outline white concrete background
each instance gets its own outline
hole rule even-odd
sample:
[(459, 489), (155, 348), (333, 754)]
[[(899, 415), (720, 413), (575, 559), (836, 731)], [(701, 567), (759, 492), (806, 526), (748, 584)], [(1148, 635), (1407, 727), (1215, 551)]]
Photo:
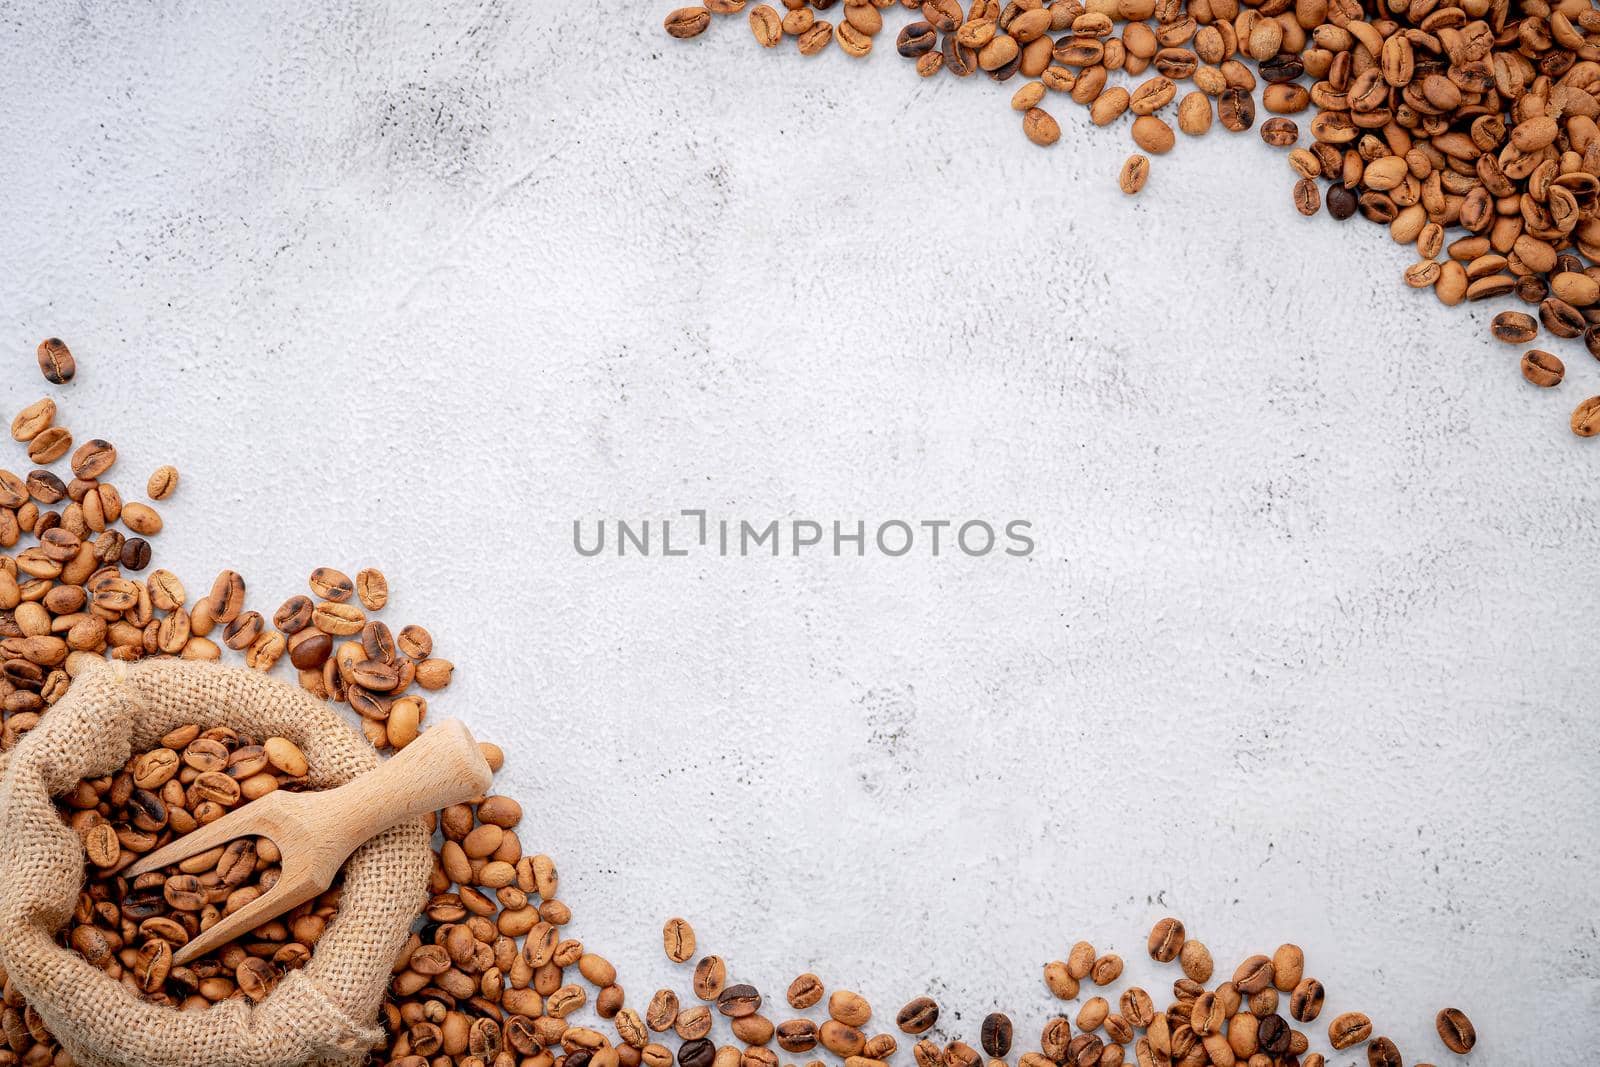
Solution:
[[(1447, 310), (1399, 283), (1408, 257), (1379, 228), (1297, 217), (1283, 160), (1252, 135), (1182, 143), (1135, 202), (1115, 191), (1126, 130), (1097, 130), (1063, 106), (1064, 143), (1046, 152), (1025, 142), (1001, 85), (919, 79), (889, 49), (865, 62), (758, 52), (739, 18), (688, 44), (664, 37), (659, 4), (202, 4), (17, 0), (0, 12), (0, 327), (7, 412), (42, 393), (31, 350), (47, 334), (67, 338), (83, 370), (61, 399), (67, 425), (117, 442), (125, 490), (163, 461), (185, 472), (158, 551), (195, 589), (232, 563), (269, 611), (316, 565), (382, 565), (396, 590), (391, 620), (426, 622), (460, 679), (436, 704), (508, 746), (504, 788), (528, 805), (527, 841), (560, 857), (579, 935), (616, 959), (640, 1000), (666, 979), (659, 923), (681, 912), (736, 973), (775, 996), (802, 967), (870, 994), (882, 1013), (931, 990), (966, 1037), (998, 1005), (1031, 1041), (1048, 1008), (1037, 971), (1081, 936), (1138, 960), (1151, 921), (1175, 912), (1227, 962), (1296, 938), (1332, 991), (1328, 1010), (1367, 1009), (1412, 1059), (1443, 1059), (1431, 1018), (1447, 1002), (1467, 1008), (1484, 1034), (1476, 1062), (1571, 1062), (1571, 1022), (1600, 1010), (1594, 602), (1600, 571), (1600, 444), (1571, 437), (1567, 412), (1600, 388), (1600, 364), (1559, 341), (1570, 380), (1550, 393), (1523, 384), (1513, 351), (1486, 339), (1491, 307)], [(1033, 519), (1041, 546), (1033, 559), (586, 560), (569, 546), (572, 519), (661, 517), (696, 505), (733, 517)]]

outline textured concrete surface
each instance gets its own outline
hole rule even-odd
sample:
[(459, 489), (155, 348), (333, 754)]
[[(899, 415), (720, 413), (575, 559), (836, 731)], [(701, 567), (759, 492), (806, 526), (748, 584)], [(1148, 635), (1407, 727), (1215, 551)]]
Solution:
[[(1415, 1059), (1444, 1059), (1430, 1020), (1449, 1001), (1478, 1020), (1482, 1062), (1570, 1062), (1570, 1021), (1600, 1010), (1594, 603), (1600, 572), (1600, 444), (1571, 437), (1566, 414), (1600, 387), (1600, 365), (1566, 344), (1570, 380), (1550, 393), (1523, 384), (1514, 351), (1486, 339), (1493, 306), (1450, 311), (1400, 286), (1406, 256), (1377, 228), (1295, 216), (1284, 162), (1251, 136), (1182, 143), (1133, 202), (1114, 187), (1127, 138), (1063, 107), (1064, 143), (1047, 152), (1026, 143), (999, 85), (918, 79), (888, 52), (865, 62), (757, 52), (739, 19), (690, 44), (665, 39), (654, 4), (222, 4), (18, 1), (0, 13), (0, 331), (8, 412), (42, 392), (30, 354), (42, 335), (65, 336), (83, 369), (61, 401), (67, 425), (117, 442), (127, 489), (164, 461), (185, 472), (159, 552), (195, 588), (225, 563), (246, 571), (256, 606), (271, 609), (317, 564), (384, 566), (395, 590), (393, 621), (425, 621), (460, 671), (436, 710), (460, 714), (513, 752), (504, 787), (529, 807), (528, 841), (560, 857), (578, 934), (616, 959), (636, 996), (666, 981), (659, 922), (684, 913), (738, 974), (776, 996), (801, 967), (866, 991), (884, 1012), (932, 990), (966, 1035), (998, 1005), (1030, 1040), (1048, 1010), (1037, 969), (1081, 936), (1138, 960), (1150, 921), (1176, 913), (1226, 961), (1297, 938), (1338, 1010), (1364, 1008)], [(580, 558), (572, 520), (669, 518), (684, 507), (734, 519), (1030, 519), (1038, 545), (1032, 557)]]

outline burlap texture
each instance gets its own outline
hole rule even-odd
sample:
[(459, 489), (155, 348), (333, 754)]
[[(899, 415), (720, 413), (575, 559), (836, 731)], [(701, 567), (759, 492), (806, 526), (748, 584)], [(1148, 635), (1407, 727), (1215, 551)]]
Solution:
[(80, 839), (63, 822), (51, 799), (83, 779), (112, 773), (180, 725), (227, 726), (254, 737), (283, 736), (297, 743), (307, 756), (310, 788), (330, 788), (378, 765), (377, 754), (331, 708), (299, 689), (248, 670), (174, 659), (132, 664), (111, 663), (76, 679), (69, 692), (11, 752), (0, 756), (0, 965), (57, 1038), (82, 1067), (291, 1067), (304, 1064), (347, 1064), (358, 1061), (382, 1033), (374, 1024), (393, 962), (424, 899), (432, 862), (427, 835), (420, 822), (389, 830), (358, 850), (345, 867), (342, 903), (307, 966), (291, 973), (257, 1006), (236, 998), (193, 1013), (146, 1002), (53, 938), (70, 917), (85, 876)]

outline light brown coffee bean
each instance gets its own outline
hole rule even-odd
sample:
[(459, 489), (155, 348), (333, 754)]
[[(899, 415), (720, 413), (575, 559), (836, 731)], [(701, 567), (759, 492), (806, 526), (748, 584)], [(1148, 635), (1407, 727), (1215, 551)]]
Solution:
[(709, 955), (702, 958), (696, 965), (692, 982), (695, 995), (702, 1000), (709, 1001), (716, 999), (723, 989), (726, 982), (726, 966), (722, 958), (716, 955)]
[(1372, 1026), (1370, 1018), (1360, 1012), (1347, 1012), (1335, 1017), (1330, 1023), (1328, 1029), (1328, 1040), (1334, 1049), (1342, 1051), (1369, 1039), (1372, 1034)]
[(1530, 349), (1522, 355), (1522, 377), (1543, 389), (1562, 384), (1562, 379), (1566, 372), (1566, 365), (1559, 358), (1537, 349)]
[(1068, 973), (1072, 978), (1080, 980), (1087, 978), (1097, 956), (1093, 945), (1085, 941), (1078, 941), (1071, 948), (1066, 962)]
[(55, 462), (67, 453), (72, 447), (72, 435), (65, 427), (52, 425), (41, 430), (29, 440), (27, 451), (30, 460), (37, 464), (44, 465)]
[(1131, 155), (1125, 160), (1119, 173), (1118, 184), (1122, 192), (1127, 195), (1137, 195), (1144, 187), (1148, 179), (1150, 168), (1149, 157), (1136, 153)]
[(1600, 433), (1600, 395), (1583, 400), (1575, 409), (1571, 417), (1570, 424), (1573, 433), (1581, 437), (1593, 437)]
[(786, 992), (786, 999), (790, 1006), (797, 1010), (803, 1010), (813, 1006), (820, 1001), (824, 993), (823, 983), (816, 975), (808, 972), (800, 975), (791, 982)]
[(829, 996), (828, 1011), (831, 1017), (848, 1026), (863, 1027), (871, 1017), (871, 1007), (865, 998), (855, 992), (844, 990), (836, 990)]
[(18, 442), (30, 442), (52, 424), (57, 410), (55, 401), (47, 397), (34, 402), (21, 410), (14, 418), (11, 424), (11, 436)]
[(810, 27), (797, 36), (798, 51), (805, 56), (814, 56), (824, 50), (833, 38), (833, 26), (828, 20), (814, 20)]
[(667, 33), (674, 38), (683, 39), (693, 38), (701, 34), (710, 26), (710, 12), (703, 6), (678, 8), (668, 13), (663, 24)]
[(1177, 113), (1179, 129), (1188, 136), (1200, 136), (1208, 132), (1212, 125), (1213, 117), (1212, 105), (1208, 96), (1202, 92), (1187, 92), (1179, 102)]
[(1038, 146), (1051, 146), (1059, 141), (1061, 132), (1058, 123), (1049, 113), (1038, 107), (1028, 109), (1023, 118), (1023, 128), (1028, 139)]
[(1175, 135), (1171, 127), (1163, 120), (1153, 115), (1142, 115), (1134, 119), (1131, 127), (1132, 137), (1139, 147), (1152, 154), (1163, 154), (1171, 150), (1175, 143)]
[(153, 500), (161, 501), (170, 498), (176, 490), (179, 480), (179, 473), (175, 467), (166, 465), (156, 468), (147, 481), (147, 495)]
[(1293, 991), (1302, 979), (1304, 970), (1304, 952), (1298, 945), (1287, 943), (1279, 946), (1272, 957), (1274, 986), (1277, 991), (1287, 993)]
[(748, 19), (752, 33), (759, 44), (765, 48), (772, 48), (781, 42), (783, 35), (781, 18), (775, 9), (766, 4), (759, 4), (749, 10)]
[(1124, 966), (1123, 961), (1119, 955), (1112, 953), (1108, 953), (1099, 957), (1091, 967), (1090, 978), (1094, 984), (1102, 986), (1110, 985), (1120, 977)]

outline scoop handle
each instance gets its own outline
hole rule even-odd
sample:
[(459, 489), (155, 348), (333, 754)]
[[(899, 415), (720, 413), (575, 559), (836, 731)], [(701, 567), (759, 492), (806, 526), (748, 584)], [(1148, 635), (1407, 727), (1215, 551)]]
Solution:
[(339, 815), (340, 828), (353, 846), (401, 823), (477, 797), (488, 790), (494, 775), (472, 734), (461, 720), (448, 719), (435, 724), (377, 768), (318, 798)]

